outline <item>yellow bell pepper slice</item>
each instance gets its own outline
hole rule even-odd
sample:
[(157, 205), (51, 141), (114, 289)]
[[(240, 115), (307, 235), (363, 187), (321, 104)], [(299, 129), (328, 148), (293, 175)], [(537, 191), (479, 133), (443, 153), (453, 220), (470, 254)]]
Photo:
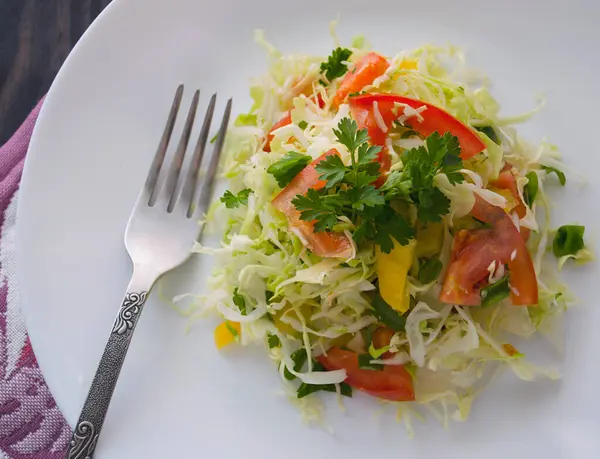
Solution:
[(429, 258), (438, 254), (442, 249), (444, 233), (444, 227), (442, 223), (430, 223), (423, 228), (419, 230), (417, 238), (416, 255), (417, 258)]
[(410, 60), (404, 59), (401, 63), (399, 67), (401, 69), (413, 70), (417, 70), (418, 66), (418, 61), (414, 60)]
[(384, 253), (378, 247), (376, 254), (377, 271), (379, 282), (379, 288), (381, 296), (385, 302), (395, 309), (402, 313), (406, 312), (409, 308), (410, 304), (410, 296), (407, 287), (406, 279), (414, 258), (416, 244), (416, 240), (411, 240), (409, 244), (402, 246), (394, 240), (394, 247), (389, 254)]
[(221, 349), (226, 346), (234, 342), (237, 342), (241, 333), (241, 326), (238, 322), (226, 321), (216, 326), (214, 333), (214, 339), (217, 349)]
[(509, 213), (519, 204), (513, 195), (510, 190), (497, 188), (490, 185), (489, 190), (501, 195), (505, 198), (507, 203), (503, 210), (508, 213)]

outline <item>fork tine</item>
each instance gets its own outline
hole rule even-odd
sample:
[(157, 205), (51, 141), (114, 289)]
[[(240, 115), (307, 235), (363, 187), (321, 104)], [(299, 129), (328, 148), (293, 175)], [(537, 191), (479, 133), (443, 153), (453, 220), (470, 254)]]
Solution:
[(197, 110), (199, 99), (199, 89), (194, 94), (183, 131), (176, 151), (171, 164), (164, 187), (163, 195), (169, 202), (166, 210), (171, 213), (174, 208), (177, 196), (176, 190), (185, 155), (189, 142)]
[(213, 94), (208, 107), (190, 166), (180, 196), (178, 205), (184, 208), (188, 219), (192, 216), (194, 208), (193, 198), (197, 188), (199, 177), (200, 167), (203, 159), (207, 141), (215, 107), (217, 94)]
[(157, 190), (156, 186), (159, 175), (173, 130), (183, 95), (184, 85), (180, 84), (177, 89), (162, 137), (160, 141), (148, 174), (144, 187), (144, 195), (145, 204), (154, 205), (156, 200)]
[(205, 179), (203, 182), (200, 194), (198, 207), (202, 213), (206, 213), (210, 202), (213, 184), (215, 179), (218, 166), (222, 150), (231, 113), (232, 105), (232, 99), (229, 99), (227, 103), (226, 107), (217, 138), (210, 161)]

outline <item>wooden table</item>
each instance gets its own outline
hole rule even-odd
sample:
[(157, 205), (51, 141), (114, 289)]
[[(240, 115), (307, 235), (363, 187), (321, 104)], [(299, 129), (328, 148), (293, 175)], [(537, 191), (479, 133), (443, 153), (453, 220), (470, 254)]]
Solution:
[(0, 146), (4, 143), (19, 126), (36, 103), (46, 92), (67, 55), (89, 25), (111, 0), (0, 0)]

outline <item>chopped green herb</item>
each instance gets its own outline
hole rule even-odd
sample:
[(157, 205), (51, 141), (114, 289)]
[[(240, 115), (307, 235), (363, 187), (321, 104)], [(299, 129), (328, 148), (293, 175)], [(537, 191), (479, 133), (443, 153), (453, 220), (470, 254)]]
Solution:
[(477, 130), (483, 133), (488, 137), (495, 143), (499, 145), (501, 143), (494, 129), (490, 126), (484, 126), (480, 127), (476, 127)]
[(239, 337), (239, 334), (237, 330), (231, 325), (229, 321), (225, 321), (225, 326), (232, 336), (234, 337), (235, 341), (238, 341)]
[(240, 126), (256, 126), (257, 124), (257, 115), (248, 113), (249, 114), (242, 114), (238, 115), (234, 122), (234, 125), (239, 127)]
[(265, 293), (267, 304), (270, 304), (273, 297), (274, 297), (274, 293), (268, 290), (267, 289)]
[(308, 123), (305, 121), (303, 120), (299, 122), (298, 125), (300, 129), (304, 130), (308, 127)]
[[(335, 384), (314, 385), (310, 384), (302, 383), (299, 387), (297, 393), (297, 398), (300, 399), (305, 397), (313, 393), (320, 391), (333, 392), (333, 393), (337, 392)], [(352, 388), (346, 383), (343, 382), (339, 384), (340, 390), (341, 395), (348, 397), (352, 397)]]
[(270, 166), (267, 170), (269, 174), (273, 175), (279, 186), (283, 188), (289, 184), (312, 160), (310, 156), (301, 154), (296, 152), (289, 152), (281, 159)]
[(240, 311), (241, 315), (247, 315), (247, 311), (245, 298), (240, 294), (238, 288), (235, 288), (233, 294), (233, 303), (237, 306)]
[[(297, 392), (297, 396), (299, 399), (318, 391), (337, 392), (335, 384), (329, 384), (317, 385), (302, 383), (299, 387)], [(352, 388), (346, 383), (343, 382), (339, 384), (340, 388), (340, 392), (342, 396), (352, 397)], [(320, 371), (327, 371), (318, 361), (313, 361), (313, 371), (319, 372)]]
[(281, 347), (281, 343), (280, 339), (276, 334), (268, 333), (268, 340), (267, 340), (269, 348), (271, 349), (279, 347)]
[(407, 130), (401, 134), (401, 139), (407, 139), (416, 136), (418, 136), (418, 134), (416, 131), (412, 130), (408, 129), (410, 130)]
[(215, 143), (219, 135), (219, 132), (218, 132), (210, 139), (210, 143), (213, 144)]
[[(291, 355), (291, 358), (294, 363), (293, 370), (299, 373), (307, 360), (307, 353), (305, 348), (300, 348)], [(288, 380), (293, 380), (297, 377), (291, 373), (286, 367), (284, 370), (284, 377)]]
[(560, 257), (568, 255), (573, 255), (585, 247), (583, 238), (585, 230), (585, 226), (573, 225), (564, 225), (559, 228), (553, 242), (553, 252), (556, 257)]
[(348, 70), (347, 64), (345, 64), (353, 53), (349, 49), (337, 47), (339, 48), (334, 49), (326, 62), (321, 63), (320, 68), (321, 72), (323, 72), (328, 82), (332, 81), (336, 78), (343, 76)]
[(523, 191), (523, 195), (525, 203), (531, 208), (532, 205), (536, 199), (539, 187), (539, 179), (537, 173), (531, 170), (526, 176), (528, 182), (525, 186)]
[(482, 288), (480, 293), (481, 297), (481, 306), (484, 307), (490, 306), (499, 302), (508, 297), (510, 293), (509, 276), (505, 276), (494, 283)]
[(230, 191), (228, 189), (220, 199), (221, 202), (224, 203), (227, 208), (231, 209), (239, 207), (241, 205), (248, 205), (248, 200), (249, 194), (253, 191), (250, 189), (245, 189), (241, 191), (236, 195), (235, 195)]
[(372, 301), (373, 313), (381, 322), (390, 328), (395, 331), (404, 331), (405, 327), (406, 318), (401, 315), (383, 300), (381, 296), (377, 294)]
[(443, 265), (439, 258), (432, 258), (430, 259), (425, 259), (421, 264), (419, 268), (418, 277), (419, 282), (423, 284), (428, 284), (436, 280), (439, 276), (443, 267)]
[(358, 365), (360, 369), (374, 370), (378, 371), (382, 371), (385, 367), (381, 364), (374, 363), (370, 363), (373, 358), (369, 353), (365, 354), (358, 354)]
[(365, 344), (367, 347), (372, 343), (373, 335), (373, 334), (377, 328), (377, 325), (374, 324), (362, 329), (362, 334), (363, 340)]
[(566, 182), (566, 178), (565, 174), (561, 171), (555, 168), (547, 166), (542, 166), (542, 169), (546, 171), (548, 174), (553, 173), (555, 173), (559, 181), (562, 186), (565, 186)]
[(348, 97), (354, 97), (366, 94), (366, 91), (362, 90), (364, 91), (355, 92), (348, 95)]

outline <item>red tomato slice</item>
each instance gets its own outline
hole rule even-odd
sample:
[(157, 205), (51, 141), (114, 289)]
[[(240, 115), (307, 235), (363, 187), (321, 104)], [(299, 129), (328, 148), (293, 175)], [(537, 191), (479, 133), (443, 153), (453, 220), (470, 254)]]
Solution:
[(269, 152), (271, 151), (270, 144), (274, 137), (272, 133), (276, 130), (284, 126), (290, 125), (292, 121), (291, 116), (291, 111), (287, 111), (289, 112), (280, 120), (272, 126), (268, 134), (267, 133), (267, 138), (266, 143), (264, 147), (264, 151)]
[(379, 176), (374, 185), (378, 188), (384, 184), (386, 179), (387, 179), (386, 174), (391, 168), (391, 157), (389, 152), (385, 143), (387, 134), (380, 130), (375, 121), (375, 119), (367, 110), (356, 110), (352, 103), (353, 98), (351, 98), (350, 106), (351, 106), (353, 117), (357, 123), (359, 129), (367, 129), (370, 137), (370, 143), (382, 147), (377, 159), (380, 164), (380, 171), (382, 175)]
[[(373, 345), (376, 349), (380, 349), (386, 346), (390, 345), (391, 340), (395, 333), (395, 331), (385, 326), (377, 328), (373, 334), (372, 341)], [(393, 357), (393, 353), (389, 352), (385, 352), (381, 357), (382, 359)]]
[(386, 365), (382, 371), (360, 369), (358, 365), (358, 354), (335, 347), (327, 351), (327, 355), (322, 355), (316, 358), (329, 371), (341, 369), (346, 370), (347, 376), (345, 382), (357, 389), (365, 392), (373, 396), (392, 401), (413, 401), (415, 398), (412, 378), (402, 365)]
[(457, 137), (461, 147), (461, 159), (469, 159), (485, 149), (485, 144), (473, 130), (443, 110), (431, 104), (418, 100), (394, 94), (367, 94), (349, 98), (349, 102), (353, 116), (356, 121), (369, 129), (369, 134), (375, 143), (380, 144), (385, 141), (386, 134), (377, 122), (373, 110), (373, 103), (377, 102), (379, 112), (387, 129), (391, 128), (394, 120), (398, 118), (398, 111), (394, 109), (396, 103), (405, 104), (416, 109), (424, 106), (428, 108), (420, 114), (424, 119), (420, 123), (415, 116), (406, 120), (405, 124), (425, 137), (435, 132), (442, 134), (448, 132)]
[(319, 175), (315, 166), (329, 155), (340, 155), (336, 150), (332, 149), (320, 156), (305, 168), (273, 199), (272, 204), (287, 216), (290, 230), (300, 238), (304, 244), (316, 254), (322, 257), (330, 257), (349, 258), (353, 252), (352, 245), (346, 236), (340, 233), (328, 232), (314, 232), (314, 222), (305, 221), (300, 219), (300, 213), (291, 202), (299, 194), (305, 194), (311, 188), (317, 190), (323, 188), (327, 182), (319, 179)]
[[(284, 117), (272, 126), (268, 134), (267, 133), (267, 138), (266, 143), (264, 147), (264, 151), (269, 152), (271, 151), (270, 144), (274, 137), (272, 134), (275, 130), (288, 125), (292, 123), (291, 114), (291, 109)], [(325, 104), (323, 99), (319, 93), (313, 99), (316, 104), (321, 108), (324, 108)]]
[(348, 72), (344, 77), (339, 87), (333, 100), (333, 106), (336, 107), (344, 103), (348, 95), (354, 93), (361, 91), (366, 86), (372, 84), (375, 79), (383, 75), (390, 65), (384, 57), (374, 52), (370, 52), (355, 63), (354, 69)]
[(459, 231), (455, 236), (451, 262), (445, 277), (439, 300), (448, 303), (469, 306), (480, 304), (480, 292), (478, 286), (489, 274), (488, 268), (493, 261), (508, 265), (511, 289), (510, 297), (513, 305), (536, 305), (538, 301), (538, 287), (532, 260), (524, 241), (508, 215), (500, 208), (492, 205), (478, 197), (471, 212), (476, 219), (492, 225), (490, 229), (468, 230)]

